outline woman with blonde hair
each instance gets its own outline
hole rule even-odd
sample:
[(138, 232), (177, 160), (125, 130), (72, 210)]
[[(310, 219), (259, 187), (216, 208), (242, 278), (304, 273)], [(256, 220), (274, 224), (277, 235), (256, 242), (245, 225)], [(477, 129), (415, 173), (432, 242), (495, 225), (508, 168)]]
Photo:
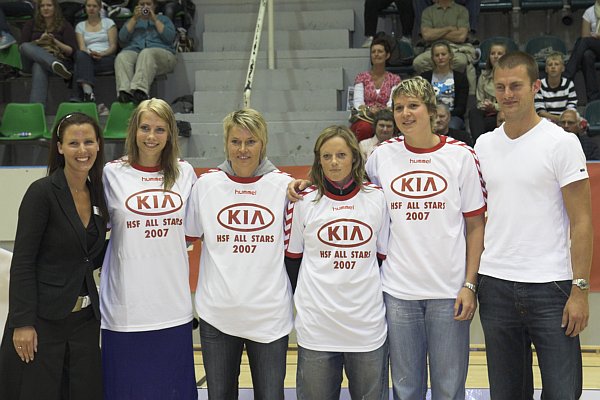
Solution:
[(200, 176), (193, 189), (187, 209), (185, 223), (188, 236), (203, 238), (198, 285), (195, 296), (196, 310), (200, 318), (199, 327), (209, 395), (210, 399), (234, 399), (238, 397), (238, 379), (242, 354), (245, 346), (248, 355), (254, 391), (254, 400), (283, 400), (288, 336), (292, 328), (292, 293), (284, 264), (284, 219), (286, 207), (285, 189), (292, 178), (278, 170), (266, 157), (268, 135), (266, 122), (260, 113), (252, 109), (243, 109), (228, 114), (223, 121), (226, 160), (219, 167)]
[(291, 227), (286, 248), (286, 265), (294, 277), (299, 272), (298, 284), (294, 297), (297, 312), (295, 322), (298, 344), (297, 395), (300, 400), (339, 400), (343, 369), (346, 373), (351, 398), (379, 400), (384, 392), (387, 399), (387, 367), (388, 349), (385, 310), (378, 261), (386, 259), (389, 219), (383, 191), (365, 181), (364, 165), (356, 137), (347, 127), (331, 126), (321, 132), (314, 146), (314, 160), (310, 175), (313, 184), (303, 192), (304, 201), (289, 205), (287, 226)]
[(150, 99), (140, 103), (134, 112), (129, 123), (125, 157), (107, 164), (104, 171), (105, 194), (111, 219), (111, 236), (102, 270), (100, 292), (102, 319), (102, 352), (105, 399), (121, 399), (129, 396), (158, 399), (197, 399), (197, 392), (194, 371), (192, 340), (192, 307), (189, 283), (189, 270), (183, 221), (187, 200), (197, 176), (191, 165), (178, 158), (177, 131), (175, 117), (168, 103), (159, 99)]

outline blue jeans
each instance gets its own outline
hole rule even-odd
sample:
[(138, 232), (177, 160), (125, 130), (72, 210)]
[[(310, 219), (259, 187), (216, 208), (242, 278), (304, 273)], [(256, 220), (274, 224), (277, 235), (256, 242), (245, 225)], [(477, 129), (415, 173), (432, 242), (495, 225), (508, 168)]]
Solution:
[(93, 59), (89, 54), (78, 49), (75, 54), (74, 81), (78, 83), (87, 83), (94, 87), (95, 83), (95, 74), (102, 73), (114, 72), (114, 67), (115, 55), (104, 56), (98, 60)]
[(261, 343), (223, 333), (205, 321), (200, 319), (199, 323), (203, 360), (206, 374), (209, 398), (213, 400), (229, 400), (238, 398), (238, 382), (242, 353), (245, 344), (249, 361), (254, 391), (254, 400), (284, 400), (284, 382), (286, 371), (286, 357), (288, 345), (288, 335), (269, 343)]
[(543, 283), (522, 283), (503, 280), (484, 275), (479, 276), (478, 295), (480, 306), (480, 316), (485, 338), (491, 398), (495, 400), (509, 400), (532, 399), (533, 391), (531, 343), (535, 346), (542, 378), (542, 399), (547, 400), (562, 400), (579, 399), (582, 391), (582, 364), (579, 337), (572, 338), (565, 335), (565, 329), (561, 327), (562, 314), (571, 289), (571, 280)]
[(385, 391), (385, 399), (389, 398), (387, 385), (388, 363), (388, 345), (387, 341), (382, 346), (375, 350), (367, 352), (337, 352), (315, 351), (298, 346), (297, 385), (297, 400), (339, 400), (342, 378), (342, 370), (345, 369), (351, 399), (380, 400)]
[(425, 400), (427, 389), (427, 358), (429, 358), (429, 370), (431, 378), (431, 391), (432, 399), (438, 400), (442, 399), (465, 400), (465, 383), (468, 369), (469, 351), (469, 335), (470, 321), (457, 321), (453, 319), (455, 299), (404, 300), (398, 299), (384, 292), (384, 296), (388, 326), (388, 337), (390, 349), (391, 373), (395, 400)]
[(45, 105), (47, 96), (48, 84), (49, 75), (53, 74), (52, 67), (52, 63), (59, 60), (69, 70), (72, 64), (71, 61), (60, 60), (55, 57), (44, 49), (31, 42), (27, 42), (20, 45), (20, 52), (22, 56), (23, 68), (24, 72), (31, 72), (32, 76), (31, 90), (29, 103), (41, 103)]

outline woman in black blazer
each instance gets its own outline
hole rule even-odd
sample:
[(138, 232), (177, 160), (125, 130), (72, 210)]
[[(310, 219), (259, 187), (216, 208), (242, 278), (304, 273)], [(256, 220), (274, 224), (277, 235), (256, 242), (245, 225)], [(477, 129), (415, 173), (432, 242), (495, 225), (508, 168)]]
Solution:
[(107, 214), (101, 178), (103, 165), (103, 141), (98, 124), (86, 114), (74, 113), (64, 117), (52, 133), (48, 171), (48, 176), (31, 184), (21, 203), (10, 274), (9, 299), (9, 314), (0, 351), (0, 399), (102, 399), (101, 359), (99, 345), (99, 317), (98, 295), (92, 271), (101, 265), (105, 241)]

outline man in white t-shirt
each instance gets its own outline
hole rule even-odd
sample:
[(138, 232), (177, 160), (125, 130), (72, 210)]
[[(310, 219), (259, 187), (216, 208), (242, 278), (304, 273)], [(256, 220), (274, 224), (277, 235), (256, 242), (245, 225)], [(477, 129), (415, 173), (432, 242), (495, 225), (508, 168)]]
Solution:
[(582, 372), (579, 333), (587, 327), (589, 313), (588, 298), (593, 232), (591, 221), (590, 187), (584, 154), (576, 137), (535, 114), (534, 95), (540, 88), (537, 64), (532, 57), (520, 51), (502, 56), (494, 70), (496, 97), (505, 116), (505, 123), (488, 134), (480, 136), (475, 146), (488, 194), (488, 219), (485, 230), (484, 249), (480, 262), (478, 293), (481, 320), (485, 337), (491, 397), (496, 400), (533, 398), (533, 391), (531, 343), (535, 346), (542, 377), (544, 399), (578, 399), (582, 389)]

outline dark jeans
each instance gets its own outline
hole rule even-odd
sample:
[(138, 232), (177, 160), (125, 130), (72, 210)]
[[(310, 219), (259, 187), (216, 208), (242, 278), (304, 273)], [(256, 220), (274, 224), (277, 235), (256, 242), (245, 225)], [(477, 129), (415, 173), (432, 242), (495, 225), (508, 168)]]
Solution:
[(486, 351), (491, 398), (495, 400), (506, 400), (533, 399), (532, 358), (532, 342), (537, 354), (543, 384), (542, 396), (543, 400), (578, 400), (582, 392), (582, 364), (579, 337), (572, 338), (565, 335), (565, 328), (561, 327), (563, 309), (569, 296), (572, 285), (570, 280), (544, 283), (522, 283), (503, 280), (480, 274), (478, 289), (481, 321), (485, 337)]
[[(365, 0), (364, 7), (364, 14), (365, 36), (374, 36), (377, 30), (378, 12), (388, 7), (394, 0)], [(395, 1), (397, 8), (400, 12), (400, 19), (402, 27), (402, 35), (405, 36), (411, 37), (414, 24), (414, 15), (412, 3), (412, 0), (395, 0)]]
[(474, 143), (475, 143), (478, 137), (484, 133), (489, 132), (496, 128), (497, 115), (486, 116), (486, 112), (475, 107), (469, 111), (469, 123), (471, 135)]
[(573, 79), (577, 71), (581, 70), (584, 76), (587, 98), (588, 102), (594, 100), (600, 99), (600, 89), (598, 86), (597, 74), (595, 66), (595, 62), (600, 61), (600, 39), (589, 37), (579, 38), (576, 42), (571, 56), (565, 68), (564, 76)]
[(114, 67), (115, 55), (105, 56), (98, 60), (93, 59), (89, 54), (78, 49), (75, 55), (74, 80), (77, 84), (73, 89), (80, 95), (78, 92), (82, 83), (86, 83), (95, 86), (95, 75), (101, 73), (114, 72)]
[(238, 381), (242, 354), (245, 344), (249, 361), (254, 391), (254, 400), (284, 400), (284, 382), (286, 371), (286, 356), (288, 345), (288, 335), (269, 343), (261, 343), (223, 333), (205, 321), (201, 319), (199, 325), (203, 359), (206, 374), (209, 398), (215, 400), (229, 400), (238, 398)]

